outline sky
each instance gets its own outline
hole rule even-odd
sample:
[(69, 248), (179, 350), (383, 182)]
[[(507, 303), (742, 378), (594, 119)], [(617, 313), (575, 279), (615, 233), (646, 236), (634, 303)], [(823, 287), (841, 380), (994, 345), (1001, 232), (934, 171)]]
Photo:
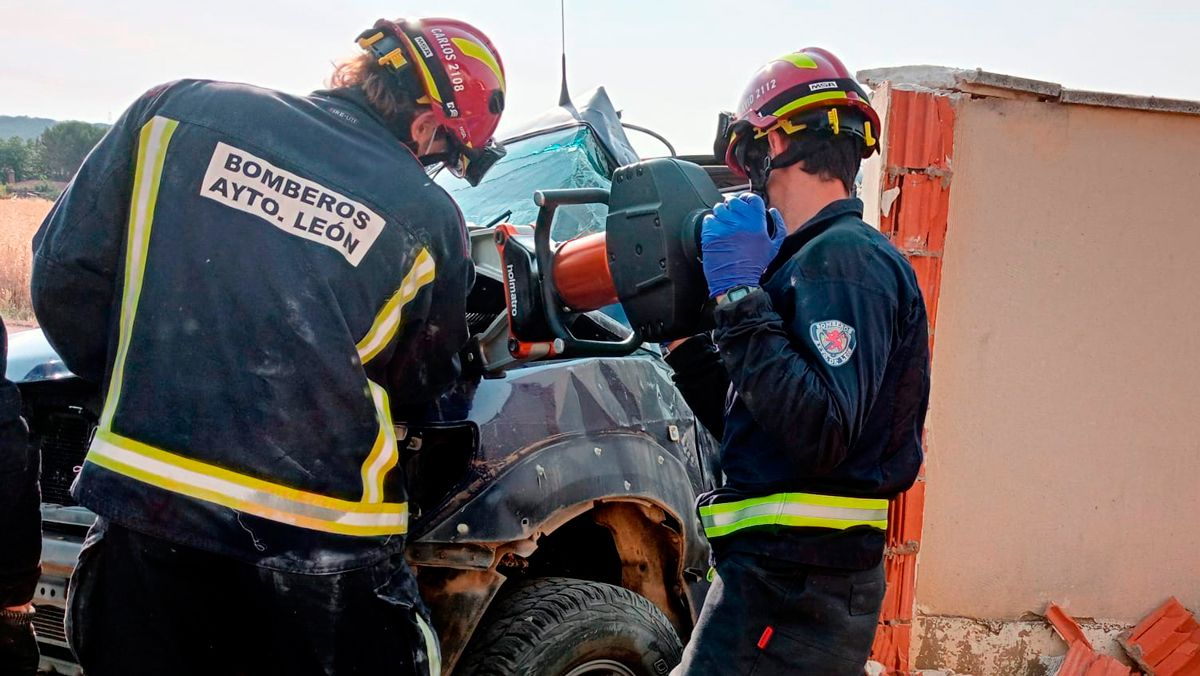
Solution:
[[(811, 45), (832, 49), (852, 71), (876, 67), (923, 64), (971, 68), (1057, 82), (1071, 88), (1200, 100), (1200, 1), (1072, 2), (1007, 0), (805, 2), (678, 0), (564, 0), (569, 86), (575, 94), (603, 84), (626, 121), (655, 129), (673, 141), (681, 153), (711, 152), (718, 111), (731, 109), (752, 73), (773, 57)], [(243, 82), (302, 94), (322, 86), (334, 61), (355, 55), (354, 37), (378, 18), (452, 15), (475, 24), (490, 36), (502, 54), (508, 82), (508, 105), (500, 132), (556, 104), (559, 90), (559, 0), (461, 0), (457, 2), (341, 0), (151, 2), (147, 0), (0, 0), (0, 114), (111, 122), (142, 92), (159, 83), (189, 76)], [(630, 134), (640, 152), (662, 154), (653, 139)]]

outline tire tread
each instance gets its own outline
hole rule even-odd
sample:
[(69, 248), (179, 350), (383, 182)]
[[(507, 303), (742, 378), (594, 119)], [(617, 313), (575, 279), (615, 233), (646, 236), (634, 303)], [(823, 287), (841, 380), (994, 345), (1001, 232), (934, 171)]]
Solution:
[(534, 654), (550, 648), (542, 638), (557, 626), (578, 622), (595, 622), (597, 613), (654, 628), (657, 640), (665, 650), (674, 650), (677, 659), (683, 649), (671, 625), (663, 613), (647, 599), (629, 590), (608, 584), (561, 577), (546, 577), (525, 581), (505, 592), (494, 602), (480, 624), (481, 630), (472, 638), (456, 671), (460, 675), (518, 674), (519, 664)]

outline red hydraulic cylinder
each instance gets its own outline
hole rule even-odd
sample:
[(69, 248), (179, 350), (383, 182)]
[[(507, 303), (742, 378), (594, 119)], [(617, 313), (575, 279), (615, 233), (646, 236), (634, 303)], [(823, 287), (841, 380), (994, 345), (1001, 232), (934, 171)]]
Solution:
[(618, 302), (618, 297), (609, 267), (607, 254), (605, 233), (597, 233), (567, 241), (556, 250), (553, 262), (554, 283), (563, 302), (574, 311), (594, 310)]

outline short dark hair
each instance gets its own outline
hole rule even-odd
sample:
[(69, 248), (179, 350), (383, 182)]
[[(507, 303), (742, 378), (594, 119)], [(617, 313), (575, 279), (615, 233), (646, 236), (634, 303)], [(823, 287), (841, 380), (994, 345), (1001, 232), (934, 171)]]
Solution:
[(839, 180), (843, 185), (849, 194), (853, 194), (855, 181), (861, 165), (863, 142), (850, 134), (804, 133), (803, 131), (788, 137), (791, 147), (799, 146), (802, 159), (799, 165), (802, 171), (815, 175), (827, 180)]

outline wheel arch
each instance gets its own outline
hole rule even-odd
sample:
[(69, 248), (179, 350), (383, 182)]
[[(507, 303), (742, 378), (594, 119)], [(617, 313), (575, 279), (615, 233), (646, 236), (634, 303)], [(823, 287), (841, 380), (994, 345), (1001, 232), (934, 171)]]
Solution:
[[(694, 514), (695, 493), (685, 463), (643, 434), (623, 432), (559, 440), (542, 445), (486, 480), (470, 498), (431, 517), (427, 530), (410, 547), (410, 558), (418, 567), (423, 597), (430, 606), (442, 641), (445, 666), (452, 668), (501, 587), (532, 576), (567, 576), (624, 587), (648, 599), (666, 615), (683, 641), (688, 638), (705, 589), (701, 570), (707, 565), (708, 549)], [(572, 560), (596, 565), (571, 566)]]

